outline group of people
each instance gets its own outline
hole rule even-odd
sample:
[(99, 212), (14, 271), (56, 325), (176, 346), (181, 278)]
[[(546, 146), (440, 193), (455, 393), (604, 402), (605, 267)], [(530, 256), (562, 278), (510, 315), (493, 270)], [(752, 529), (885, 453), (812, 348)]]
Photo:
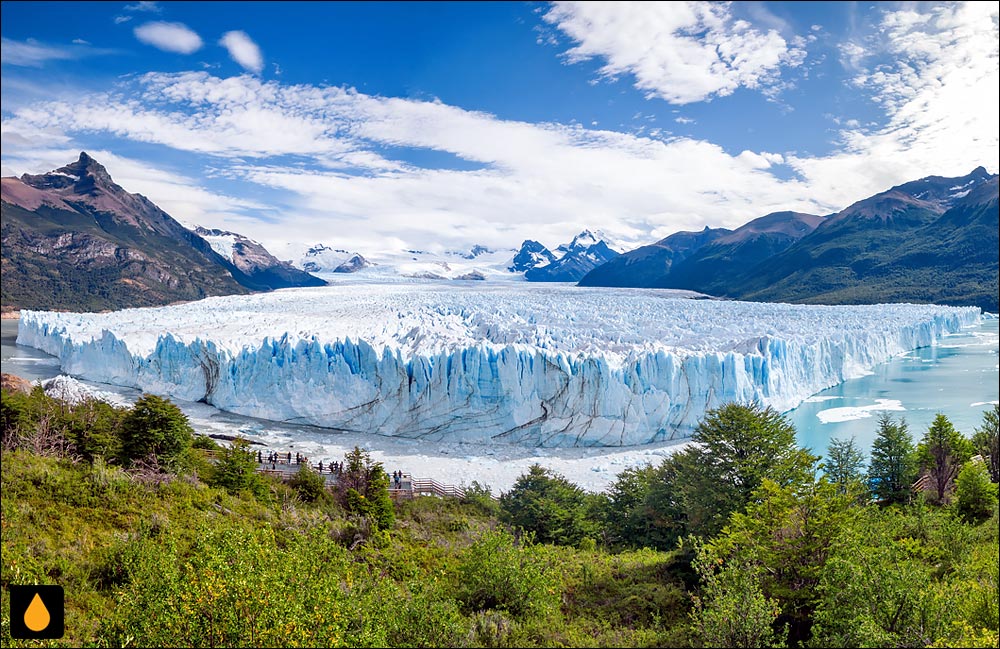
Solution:
[[(328, 470), (330, 474), (334, 474), (339, 475), (343, 473), (343, 462), (335, 462), (331, 461), (328, 465)], [(318, 472), (322, 474), (324, 471), (324, 464), (321, 460), (318, 465)]]
[[(257, 459), (258, 463), (262, 464), (266, 462), (272, 464), (283, 463), (292, 464), (292, 453), (290, 452), (283, 454), (276, 452), (272, 452), (267, 455), (266, 460), (261, 450), (257, 450)], [(305, 456), (297, 452), (294, 460), (295, 464), (299, 464), (308, 463), (308, 458)]]
[[(270, 463), (272, 469), (276, 469), (277, 463), (283, 463), (292, 464), (293, 458), (292, 453), (288, 452), (284, 454), (276, 452), (270, 452), (265, 456), (259, 449), (257, 452), (257, 460), (259, 464), (263, 464)], [(326, 466), (321, 460), (317, 466), (318, 472), (321, 474), (327, 471), (331, 474), (340, 475), (344, 472), (344, 466), (343, 462), (330, 461)], [(403, 475), (403, 471), (394, 471), (392, 477), (396, 489), (400, 488)], [(308, 464), (309, 461), (307, 457), (297, 452), (294, 455), (294, 464)]]

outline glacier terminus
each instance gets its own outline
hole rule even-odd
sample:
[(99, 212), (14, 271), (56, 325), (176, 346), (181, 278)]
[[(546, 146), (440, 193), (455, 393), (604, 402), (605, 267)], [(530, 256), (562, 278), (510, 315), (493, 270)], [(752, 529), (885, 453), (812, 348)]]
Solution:
[(375, 284), (343, 282), (320, 288), (287, 289), (265, 294), (210, 298), (186, 304), (94, 314), (22, 311), (17, 341), (57, 356), (65, 372), (82, 378), (209, 404), (241, 415), (348, 431), (421, 439), (546, 446), (625, 446), (686, 438), (706, 411), (729, 401), (757, 401), (785, 412), (818, 391), (868, 372), (872, 367), (910, 349), (933, 345), (944, 335), (980, 323), (979, 308), (899, 304), (864, 306), (816, 306), (712, 300), (682, 291), (470, 282), (443, 286), (436, 281)]

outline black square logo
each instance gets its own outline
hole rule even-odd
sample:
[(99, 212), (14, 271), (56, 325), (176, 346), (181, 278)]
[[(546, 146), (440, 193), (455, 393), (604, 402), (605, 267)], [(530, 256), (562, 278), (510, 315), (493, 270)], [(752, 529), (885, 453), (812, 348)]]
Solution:
[(11, 637), (17, 639), (58, 639), (64, 636), (64, 591), (62, 586), (55, 585), (41, 586), (22, 586), (10, 585), (10, 629)]

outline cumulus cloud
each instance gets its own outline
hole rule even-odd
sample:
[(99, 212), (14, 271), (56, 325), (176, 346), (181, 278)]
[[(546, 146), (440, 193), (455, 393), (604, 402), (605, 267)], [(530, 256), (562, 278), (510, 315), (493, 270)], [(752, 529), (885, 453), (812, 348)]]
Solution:
[(691, 2), (556, 2), (543, 17), (578, 44), (566, 52), (567, 61), (574, 63), (595, 58), (603, 61), (602, 74), (610, 78), (625, 74), (633, 75), (635, 87), (646, 92), (648, 97), (659, 97), (675, 104), (685, 104), (732, 94), (738, 87), (759, 88), (771, 86), (779, 79), (781, 68), (800, 66), (805, 56), (804, 39), (790, 44), (773, 28), (763, 32), (746, 21), (733, 18), (728, 3)]
[(203, 43), (200, 36), (182, 23), (172, 22), (155, 21), (146, 23), (134, 29), (134, 34), (139, 41), (165, 51), (187, 54), (193, 53), (201, 48)]
[(228, 31), (220, 39), (219, 44), (226, 48), (231, 58), (245, 69), (258, 74), (262, 71), (264, 62), (260, 49), (256, 43), (243, 31)]

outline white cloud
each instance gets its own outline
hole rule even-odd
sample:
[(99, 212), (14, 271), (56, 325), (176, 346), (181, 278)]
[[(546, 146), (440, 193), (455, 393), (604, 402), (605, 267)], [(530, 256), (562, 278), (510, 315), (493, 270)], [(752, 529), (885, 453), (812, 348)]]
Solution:
[[(648, 137), (574, 125), (519, 122), (434, 101), (374, 96), (346, 88), (265, 81), (250, 74), (222, 79), (206, 72), (152, 73), (126, 81), (113, 92), (81, 95), (57, 101), (35, 102), (8, 110), (2, 124), (6, 167), (9, 147), (47, 137), (54, 149), (71, 146), (64, 138), (112, 137), (190, 152), (211, 175), (239, 184), (281, 218), (261, 220), (246, 206), (199, 208), (219, 218), (208, 224), (232, 228), (267, 244), (324, 241), (363, 251), (380, 251), (391, 245), (437, 250), (479, 244), (514, 247), (527, 237), (555, 245), (585, 227), (600, 228), (620, 239), (643, 243), (683, 229), (737, 225), (771, 211), (787, 209), (824, 214), (899, 183), (932, 174), (961, 175), (981, 164), (995, 172), (998, 156), (997, 8), (973, 4), (935, 7), (918, 17), (887, 14), (863, 43), (857, 85), (880, 99), (887, 120), (882, 127), (857, 126), (850, 115), (843, 115), (840, 148), (827, 156), (806, 157), (785, 151), (744, 151), (734, 155), (713, 142), (682, 137)], [(428, 149), (457, 164), (420, 167), (390, 153), (407, 149)], [(182, 191), (166, 185), (149, 188), (150, 199), (168, 206)], [(789, 180), (773, 175), (774, 165), (785, 165), (798, 173)], [(170, 213), (197, 212), (199, 200), (190, 200), (192, 207), (174, 206)]]
[(132, 20), (132, 16), (119, 15), (114, 17), (114, 24), (121, 24)]
[[(194, 179), (185, 175), (113, 153), (103, 149), (89, 149), (87, 153), (107, 168), (114, 181), (131, 193), (139, 193), (151, 198), (156, 204), (173, 217), (183, 222), (221, 228), (228, 224), (252, 221), (256, 217), (269, 212), (268, 206), (257, 202), (216, 193), (204, 188)], [(42, 148), (25, 143), (4, 152), (3, 176), (44, 173), (75, 161), (79, 154), (79, 148)]]
[[(602, 74), (612, 78), (626, 73), (634, 75), (636, 88), (676, 104), (685, 104), (731, 94), (739, 87), (764, 88), (777, 82), (782, 67), (797, 67), (805, 58), (804, 41), (800, 39), (790, 46), (776, 30), (760, 31), (746, 21), (733, 19), (728, 3), (690, 2), (556, 2), (542, 18), (556, 26), (578, 44), (565, 54), (571, 63), (597, 58), (603, 61)], [(773, 23), (778, 20), (768, 12), (756, 12)]]
[(134, 29), (135, 36), (139, 41), (165, 51), (187, 54), (193, 53), (202, 47), (203, 42), (199, 35), (182, 23), (172, 22), (155, 21), (146, 23)]
[(79, 58), (82, 52), (80, 48), (70, 48), (59, 46), (44, 45), (32, 40), (18, 41), (4, 37), (0, 41), (0, 58), (3, 64), (9, 65), (31, 67), (40, 67), (50, 60), (69, 60)]
[(874, 129), (859, 128), (856, 120), (844, 119), (843, 151), (825, 158), (787, 159), (816, 189), (817, 197), (834, 195), (842, 185), (885, 186), (929, 175), (962, 175), (981, 164), (995, 172), (1000, 150), (1000, 100), (996, 91), (1000, 84), (1000, 7), (995, 3), (972, 2), (935, 6), (922, 12), (914, 10), (887, 11), (864, 44), (853, 43), (841, 48), (850, 70), (858, 70), (853, 82), (885, 110), (886, 124)]
[(90, 42), (83, 39), (78, 38), (72, 40), (72, 43), (78, 45), (82, 45), (87, 46), (91, 44)]
[(245, 69), (258, 74), (262, 71), (264, 62), (260, 49), (254, 41), (243, 31), (228, 31), (220, 39), (219, 44), (226, 48), (231, 58)]
[[(771, 209), (829, 210), (832, 205), (816, 205), (799, 182), (778, 180), (767, 172), (768, 157), (732, 156), (712, 143), (683, 138), (660, 140), (577, 126), (515, 122), (437, 102), (369, 96), (351, 89), (282, 84), (245, 76), (223, 79), (202, 73), (144, 75), (124, 96), (101, 94), (20, 109), (3, 123), (4, 133), (30, 134), (35, 129), (62, 129), (69, 133), (103, 133), (212, 156), (224, 177), (280, 191), (284, 219), (279, 225), (255, 224), (245, 233), (265, 242), (292, 239), (344, 241), (361, 250), (382, 247), (387, 239), (400, 239), (424, 248), (464, 246), (475, 242), (514, 246), (528, 236), (554, 244), (568, 239), (585, 227), (602, 228), (615, 237), (637, 241), (683, 229), (699, 229), (706, 224), (734, 226)], [(474, 170), (419, 168), (381, 155), (385, 147), (422, 148), (451, 154)]]
[(142, 0), (134, 4), (124, 6), (124, 11), (137, 12), (146, 12), (159, 13), (162, 11), (157, 2), (153, 1)]

